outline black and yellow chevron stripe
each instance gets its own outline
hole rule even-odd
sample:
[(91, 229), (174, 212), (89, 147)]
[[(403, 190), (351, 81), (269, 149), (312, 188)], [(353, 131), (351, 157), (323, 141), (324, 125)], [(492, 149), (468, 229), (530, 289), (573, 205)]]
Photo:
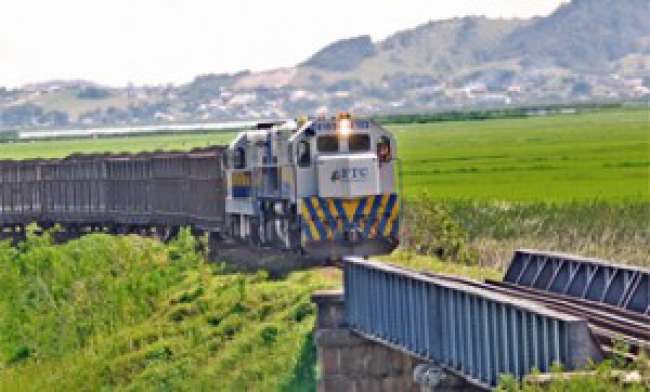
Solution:
[(399, 227), (399, 205), (396, 194), (382, 194), (384, 195), (369, 196), (350, 199), (332, 198), (324, 198), (315, 196), (302, 198), (300, 210), (303, 241), (342, 240), (345, 232), (356, 231), (361, 234), (361, 239), (371, 239), (383, 237), (397, 238)]

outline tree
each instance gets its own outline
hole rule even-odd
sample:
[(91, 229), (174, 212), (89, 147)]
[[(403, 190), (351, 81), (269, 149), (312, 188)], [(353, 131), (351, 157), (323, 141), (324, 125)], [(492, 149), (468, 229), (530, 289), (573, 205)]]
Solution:
[(572, 92), (573, 95), (577, 95), (586, 96), (591, 94), (592, 90), (592, 86), (588, 82), (582, 81), (578, 81), (573, 85)]
[(81, 99), (103, 99), (108, 97), (111, 95), (109, 90), (97, 87), (89, 86), (84, 88), (78, 92), (77, 97)]
[(646, 87), (650, 88), (650, 76), (645, 76), (643, 79), (643, 85)]

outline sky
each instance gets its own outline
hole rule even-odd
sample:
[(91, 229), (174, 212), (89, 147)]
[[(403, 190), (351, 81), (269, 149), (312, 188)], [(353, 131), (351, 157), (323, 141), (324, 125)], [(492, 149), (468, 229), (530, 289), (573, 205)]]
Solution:
[(567, 0), (338, 0), (308, 1), (284, 0), (239, 0), (235, 1), (197, 0), (1, 0), (0, 5), (0, 85), (12, 88), (28, 83), (57, 79), (86, 79), (107, 85), (184, 83), (201, 74), (210, 73), (235, 72), (246, 69), (255, 71), (296, 65), (326, 45), (338, 39), (366, 34), (378, 41), (397, 31), (435, 20), (468, 15), (481, 15), (498, 18), (545, 16)]

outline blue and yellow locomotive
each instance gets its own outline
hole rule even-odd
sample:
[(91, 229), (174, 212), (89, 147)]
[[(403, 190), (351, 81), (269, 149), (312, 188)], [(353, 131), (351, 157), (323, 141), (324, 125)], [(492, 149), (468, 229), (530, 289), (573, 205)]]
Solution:
[(230, 236), (258, 245), (300, 251), (312, 256), (335, 259), (345, 256), (366, 256), (388, 253), (398, 245), (400, 204), (397, 193), (396, 168), (396, 145), (394, 136), (371, 119), (355, 118), (344, 112), (335, 118), (323, 117), (279, 123), (261, 124), (258, 129), (241, 133), (228, 147), (224, 167), (227, 184), (225, 206), (227, 231)]

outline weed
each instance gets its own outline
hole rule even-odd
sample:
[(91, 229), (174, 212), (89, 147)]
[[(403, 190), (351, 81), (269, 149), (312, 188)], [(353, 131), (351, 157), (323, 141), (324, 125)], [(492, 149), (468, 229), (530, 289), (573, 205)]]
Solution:
[(467, 235), (458, 224), (454, 221), (446, 210), (439, 204), (426, 197), (409, 203), (404, 216), (403, 233), (403, 246), (420, 254), (435, 256), (443, 260), (448, 260), (468, 264), (473, 264), (475, 258), (467, 247), (466, 240)]

